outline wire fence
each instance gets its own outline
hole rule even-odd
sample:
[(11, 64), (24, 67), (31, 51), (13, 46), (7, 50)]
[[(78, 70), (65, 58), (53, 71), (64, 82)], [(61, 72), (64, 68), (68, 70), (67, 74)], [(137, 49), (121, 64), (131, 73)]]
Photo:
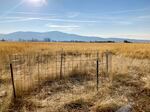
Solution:
[[(57, 102), (58, 106), (63, 105), (66, 100), (70, 99), (75, 100), (81, 97), (83, 93), (85, 96), (93, 93), (98, 91), (102, 85), (103, 80), (112, 78), (110, 74), (111, 72), (112, 54), (107, 51), (103, 53), (97, 50), (93, 51), (65, 51), (61, 50), (56, 52), (47, 52), (27, 54), (13, 54), (8, 57), (6, 61), (1, 59), (6, 63), (1, 62), (0, 67), (0, 91), (3, 91), (7, 93), (12, 94), (15, 99), (24, 99), (28, 98), (37, 104), (37, 105), (33, 111), (36, 112), (53, 110), (57, 105), (55, 105), (51, 102)], [(47, 106), (46, 110), (40, 110), (41, 108), (45, 109), (40, 106), (44, 104), (42, 99), (46, 100), (46, 106)], [(0, 106), (8, 102), (2, 99), (3, 102), (0, 102)], [(11, 112), (15, 111), (13, 110), (7, 110)], [(15, 105), (11, 108), (14, 109)], [(29, 96), (33, 96), (30, 99)], [(39, 102), (43, 102), (40, 105)], [(31, 111), (33, 110), (28, 110)]]
[[(102, 54), (97, 51), (92, 51), (80, 52), (62, 51), (64, 50), (53, 53), (41, 53), (26, 55), (19, 54), (11, 55), (10, 58), (10, 63), (12, 82), (14, 92), (14, 96), (21, 97), (19, 96), (28, 95), (30, 91), (37, 90), (38, 90), (43, 83), (50, 80), (59, 79), (63, 79), (67, 78), (71, 75), (77, 73), (81, 75), (81, 77), (78, 77), (79, 79), (83, 77), (81, 74), (89, 74), (84, 76), (87, 76), (83, 78), (93, 80), (95, 80), (93, 84), (93, 88), (97, 88), (98, 91), (99, 81), (100, 83), (99, 74), (104, 72), (106, 76), (111, 70), (111, 53), (107, 52), (106, 52)], [(71, 77), (69, 78), (73, 78), (75, 77)]]

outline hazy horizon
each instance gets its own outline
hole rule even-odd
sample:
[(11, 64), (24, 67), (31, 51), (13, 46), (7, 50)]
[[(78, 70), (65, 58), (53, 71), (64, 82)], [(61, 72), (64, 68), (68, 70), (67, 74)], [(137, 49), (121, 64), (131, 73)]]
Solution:
[[(19, 34), (18, 33), (22, 32), (27, 34), (30, 33), (38, 33), (36, 34), (40, 33), (44, 34), (45, 33), (58, 32), (58, 35), (60, 33), (64, 33), (66, 35), (70, 34), (68, 35), (72, 34), (70, 35), (78, 35), (76, 37), (80, 36), (87, 37), (87, 40), (89, 36), (90, 38), (93, 37), (94, 38), (95, 37), (104, 39), (122, 39), (127, 40), (125, 39), (130, 40), (140, 40), (138, 41), (143, 40), (147, 41), (145, 40), (147, 40), (149, 43), (150, 39), (135, 38), (121, 37), (104, 37), (89, 35), (82, 35), (73, 33), (69, 33), (60, 31), (50, 31), (44, 32), (46, 31), (42, 32), (30, 31), (15, 31), (17, 32), (3, 33), (4, 34), (0, 33), (0, 35), (10, 35), (11, 38), (11, 34), (15, 33)], [(4, 37), (5, 38), (2, 37), (1, 39), (5, 39), (8, 40)], [(13, 39), (17, 38), (17, 34), (16, 37)], [(36, 38), (37, 37), (33, 38), (36, 39)], [(31, 39), (33, 39), (32, 37)], [(108, 40), (104, 40), (106, 41)]]
[(77, 0), (73, 1), (69, 0), (12, 0), (14, 1), (6, 0), (0, 0), (0, 34), (5, 34), (20, 31), (44, 32), (55, 31), (59, 31), (74, 34), (86, 36), (93, 36), (107, 38), (113, 37), (118, 38), (140, 39), (144, 39), (149, 40), (150, 38), (150, 1), (148, 0), (91, 0)]

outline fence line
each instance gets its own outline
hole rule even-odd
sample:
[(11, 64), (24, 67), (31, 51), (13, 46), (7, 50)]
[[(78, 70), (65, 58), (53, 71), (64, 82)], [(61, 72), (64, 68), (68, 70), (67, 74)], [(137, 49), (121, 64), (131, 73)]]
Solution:
[[(41, 53), (29, 55), (11, 55), (10, 57), (10, 61), (13, 77), (14, 82), (14, 86), (13, 86), (15, 91), (14, 96), (19, 96), (23, 94), (23, 93), (30, 94), (27, 92), (33, 89), (33, 90), (40, 87), (41, 83), (42, 83), (46, 80), (55, 79), (59, 77), (61, 79), (68, 76), (73, 72), (77, 71), (82, 72), (86, 72), (90, 74), (85, 78), (92, 78), (94, 79), (96, 83), (95, 87), (98, 92), (100, 76), (99, 78), (99, 76), (101, 71), (103, 71), (103, 66), (106, 70), (107, 77), (111, 69), (110, 67), (111, 63), (111, 55), (108, 51), (101, 55), (98, 51), (90, 51), (81, 53), (77, 52), (67, 52), (62, 50), (54, 53), (47, 53), (43, 54)], [(104, 57), (106, 61), (104, 63)]]

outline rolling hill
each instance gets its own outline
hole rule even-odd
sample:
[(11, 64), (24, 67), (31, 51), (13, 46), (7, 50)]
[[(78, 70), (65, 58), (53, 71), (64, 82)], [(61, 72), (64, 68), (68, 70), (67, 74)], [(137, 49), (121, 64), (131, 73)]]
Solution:
[(45, 40), (58, 41), (83, 41), (87, 42), (94, 41), (108, 41), (123, 42), (125, 40), (132, 42), (150, 42), (150, 40), (138, 40), (134, 39), (120, 38), (106, 38), (91, 36), (82, 36), (74, 34), (70, 34), (57, 31), (45, 32), (44, 33), (38, 32), (26, 32), (18, 31), (20, 32), (16, 32), (7, 34), (0, 34), (0, 40), (5, 39), (3, 40), (16, 41), (20, 40), (29, 41), (33, 40), (36, 41), (41, 41)]

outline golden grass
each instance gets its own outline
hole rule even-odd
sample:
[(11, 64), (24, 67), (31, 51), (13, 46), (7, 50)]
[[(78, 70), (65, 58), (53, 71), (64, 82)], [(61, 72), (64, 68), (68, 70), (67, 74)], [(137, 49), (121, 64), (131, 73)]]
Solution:
[[(100, 52), (104, 52), (107, 50), (111, 51), (111, 52), (117, 56), (113, 57), (112, 69), (113, 79), (112, 84), (105, 84), (101, 86), (98, 93), (93, 92), (93, 90), (88, 89), (84, 90), (87, 92), (84, 92), (83, 87), (83, 85), (81, 85), (73, 86), (77, 84), (71, 85), (70, 81), (66, 86), (64, 82), (62, 86), (58, 81), (58, 86), (62, 87), (67, 86), (71, 86), (76, 87), (71, 91), (76, 91), (73, 93), (69, 93), (65, 91), (61, 91), (66, 88), (59, 89), (55, 94), (50, 95), (52, 96), (46, 96), (49, 97), (50, 97), (52, 102), (45, 102), (49, 104), (47, 105), (57, 110), (57, 105), (61, 107), (64, 103), (65, 104), (64, 108), (69, 106), (69, 110), (73, 103), (74, 104), (83, 104), (83, 110), (85, 106), (86, 107), (85, 109), (89, 108), (87, 102), (88, 101), (94, 102), (92, 109), (98, 112), (109, 109), (115, 110), (119, 107), (123, 105), (125, 105), (130, 102), (129, 100), (133, 101), (135, 103), (133, 108), (135, 108), (135, 111), (139, 111), (141, 109), (149, 110), (149, 107), (144, 107), (143, 103), (144, 101), (147, 106), (149, 102), (147, 97), (149, 93), (145, 93), (145, 90), (149, 92), (150, 88), (150, 76), (149, 78), (150, 70), (150, 44), (142, 43), (126, 43), (128, 44), (120, 43), (65, 43), (38, 43), (30, 42), (32, 43), (22, 42), (0, 42), (0, 69), (1, 71), (1, 66), (8, 61), (8, 57), (6, 56), (13, 54), (30, 54), (48, 52), (53, 52), (61, 50), (63, 47), (64, 51), (83, 52), (89, 50), (99, 50)], [(41, 95), (38, 96), (46, 97), (45, 96), (44, 96), (46, 92), (36, 93)], [(34, 96), (29, 96), (30, 100), (35, 100), (35, 96), (33, 95)], [(136, 94), (137, 92), (139, 95), (137, 100), (134, 95)], [(56, 96), (62, 96), (57, 101), (56, 100)], [(77, 99), (82, 99), (80, 98), (85, 98), (85, 102)], [(80, 94), (76, 95), (76, 92), (82, 93), (81, 92), (83, 91), (82, 95)], [(39, 99), (38, 98), (39, 102), (45, 101), (46, 100)], [(18, 89), (19, 87), (21, 83), (18, 82)], [(81, 70), (78, 74), (75, 74), (76, 76), (80, 74)], [(138, 107), (138, 105), (142, 105), (143, 107)], [(44, 81), (46, 77), (45, 78), (43, 77)], [(55, 89), (55, 87), (52, 88)], [(58, 89), (57, 87), (56, 90)], [(142, 93), (139, 92), (144, 92)], [(32, 109), (32, 104), (31, 107)]]
[(120, 54), (134, 58), (146, 59), (146, 58), (150, 59), (150, 44), (148, 43), (46, 43), (30, 42), (0, 42), (0, 59), (4, 59), (3, 60), (9, 55), (19, 53), (27, 53), (44, 52), (53, 52), (61, 50), (62, 48), (66, 51), (67, 50), (76, 51), (80, 51), (82, 52), (88, 50), (98, 50), (101, 52), (108, 50), (112, 51), (115, 54)]
[[(36, 91), (22, 100), (23, 105), (18, 109), (20, 109), (27, 112), (39, 110), (37, 111), (48, 112), (46, 111), (64, 112), (100, 112), (114, 112), (123, 106), (130, 105), (130, 103), (133, 111), (134, 112), (138, 112), (143, 111), (148, 112), (149, 110), (149, 100), (150, 102), (149, 94), (150, 90), (149, 85), (150, 80), (149, 79), (150, 68), (149, 64), (150, 60), (147, 59), (143, 60), (127, 58), (119, 56), (114, 56), (113, 59), (113, 71), (114, 77), (112, 83), (111, 83), (107, 80), (105, 80), (100, 83), (99, 89), (98, 93), (91, 85), (96, 84), (96, 80), (91, 78), (91, 80), (88, 79), (88, 77), (84, 77), (86, 74), (87, 76), (91, 75), (84, 72), (74, 70), (67, 79), (57, 80), (50, 81), (41, 87), (39, 92)], [(19, 105), (17, 104), (14, 106), (16, 107)], [(79, 81), (78, 78), (83, 80)], [(73, 77), (73, 80), (69, 80), (72, 79)], [(30, 104), (32, 105), (27, 105)]]

